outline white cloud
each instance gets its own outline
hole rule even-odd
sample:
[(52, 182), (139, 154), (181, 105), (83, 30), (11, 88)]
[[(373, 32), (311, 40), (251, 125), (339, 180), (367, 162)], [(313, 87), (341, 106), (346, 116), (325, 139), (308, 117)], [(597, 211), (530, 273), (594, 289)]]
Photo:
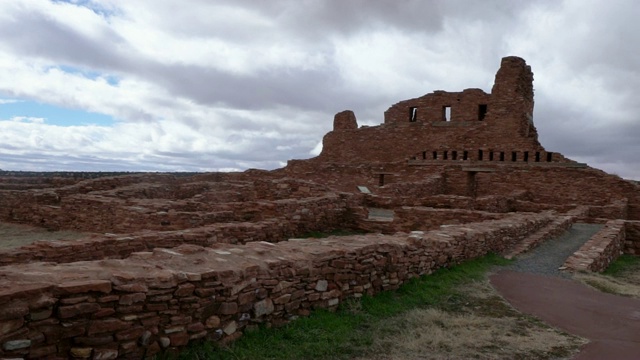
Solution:
[(50, 167), (95, 169), (202, 170), (279, 167), (289, 158), (303, 158), (320, 153), (322, 136), (331, 129), (333, 113), (353, 108), (360, 124), (374, 125), (382, 122), (382, 113), (390, 104), (439, 89), (455, 91), (474, 86), (489, 91), (501, 57), (511, 55), (523, 56), (535, 71), (536, 105), (535, 119), (544, 146), (587, 161), (593, 166), (613, 169), (625, 176), (638, 176), (628, 169), (640, 167), (632, 153), (640, 131), (637, 125), (640, 105), (635, 96), (640, 85), (640, 55), (632, 45), (640, 40), (634, 15), (640, 12), (640, 5), (632, 0), (605, 3), (591, 0), (539, 1), (404, 1), (400, 3), (378, 0), (341, 2), (324, 0), (255, 2), (246, 0), (190, 1), (188, 5), (170, 0), (136, 1), (97, 0), (69, 2), (43, 0), (3, 0), (0, 5), (0, 91), (0, 105), (25, 100), (109, 115), (118, 121), (112, 126), (54, 126), (41, 119), (0, 120), (0, 168)]

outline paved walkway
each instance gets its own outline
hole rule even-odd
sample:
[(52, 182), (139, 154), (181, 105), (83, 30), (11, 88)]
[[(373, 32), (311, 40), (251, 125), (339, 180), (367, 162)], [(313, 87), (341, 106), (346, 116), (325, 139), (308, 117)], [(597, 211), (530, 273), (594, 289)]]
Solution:
[(519, 311), (536, 316), (549, 324), (574, 334), (588, 338), (591, 342), (583, 347), (575, 360), (599, 359), (640, 359), (640, 299), (635, 299), (603, 293), (566, 278), (566, 274), (558, 273), (557, 268), (563, 264), (564, 260), (599, 230), (598, 226), (583, 224), (575, 224), (569, 231), (557, 239), (551, 240), (527, 254), (522, 254), (510, 268), (489, 276), (491, 283), (504, 298)]

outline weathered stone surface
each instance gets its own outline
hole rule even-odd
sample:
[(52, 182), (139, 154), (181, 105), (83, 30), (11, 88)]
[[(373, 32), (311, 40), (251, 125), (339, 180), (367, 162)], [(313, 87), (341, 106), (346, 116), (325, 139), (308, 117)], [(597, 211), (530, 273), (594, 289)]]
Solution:
[(16, 319), (8, 320), (4, 320), (0, 321), (0, 337), (7, 334), (12, 332), (22, 327), (24, 323), (24, 319), (22, 318), (18, 318)]
[(128, 328), (131, 324), (128, 322), (122, 321), (118, 319), (107, 319), (103, 320), (93, 320), (90, 324), (87, 333), (90, 336), (97, 334), (116, 331)]
[(62, 319), (69, 318), (84, 314), (94, 313), (101, 309), (100, 305), (96, 303), (81, 303), (76, 305), (68, 306), (62, 306), (58, 308), (58, 316)]
[(70, 349), (70, 353), (71, 357), (75, 358), (79, 358), (83, 359), (91, 357), (92, 352), (93, 348), (88, 347), (86, 348), (72, 348)]
[(58, 289), (65, 293), (71, 294), (86, 293), (92, 291), (107, 293), (111, 292), (111, 282), (107, 280), (87, 280), (85, 281), (76, 281), (68, 282), (58, 285)]
[(99, 348), (98, 349), (94, 349), (93, 358), (93, 360), (110, 360), (117, 359), (119, 354), (117, 349)]
[(8, 341), (3, 344), (3, 349), (7, 351), (9, 351), (26, 348), (30, 346), (31, 346), (31, 340), (25, 339), (22, 339), (18, 340), (14, 340)]
[(259, 317), (265, 315), (269, 315), (269, 314), (273, 313), (274, 309), (275, 309), (273, 301), (269, 298), (259, 301), (254, 304), (254, 311), (255, 317)]
[(144, 293), (134, 293), (132, 294), (128, 294), (120, 296), (119, 304), (122, 305), (132, 305), (132, 304), (144, 301), (146, 298), (146, 294)]
[(236, 332), (237, 328), (237, 324), (235, 321), (231, 321), (222, 328), (224, 329), (222, 329), (225, 334), (230, 335)]
[(207, 319), (205, 323), (206, 327), (210, 329), (219, 327), (221, 321), (219, 317), (214, 315), (207, 318)]
[(238, 304), (234, 302), (225, 302), (220, 305), (219, 312), (220, 314), (227, 315), (234, 314), (238, 312)]
[(184, 297), (192, 295), (195, 289), (195, 285), (188, 283), (187, 284), (183, 284), (179, 285), (177, 290), (174, 292), (174, 296), (179, 297)]

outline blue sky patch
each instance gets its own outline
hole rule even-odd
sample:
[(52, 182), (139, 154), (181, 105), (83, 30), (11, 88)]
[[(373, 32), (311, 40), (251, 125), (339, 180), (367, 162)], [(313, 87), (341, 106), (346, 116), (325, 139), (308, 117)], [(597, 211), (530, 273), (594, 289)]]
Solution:
[(45, 118), (45, 124), (61, 126), (76, 126), (89, 125), (112, 126), (115, 122), (112, 116), (75, 109), (69, 109), (27, 100), (1, 98), (0, 101), (0, 120), (6, 120), (16, 117)]

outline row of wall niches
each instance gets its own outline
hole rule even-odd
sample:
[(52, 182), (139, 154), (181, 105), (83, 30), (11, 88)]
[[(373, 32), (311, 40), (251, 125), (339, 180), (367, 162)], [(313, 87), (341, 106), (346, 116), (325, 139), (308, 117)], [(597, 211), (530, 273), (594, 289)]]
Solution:
[(441, 150), (439, 151), (426, 151), (422, 152), (421, 156), (415, 156), (411, 159), (416, 160), (420, 159), (425, 160), (465, 160), (513, 162), (551, 162), (553, 157), (553, 152), (527, 151), (487, 151), (483, 150), (471, 151), (466, 150), (462, 151), (452, 150)]

